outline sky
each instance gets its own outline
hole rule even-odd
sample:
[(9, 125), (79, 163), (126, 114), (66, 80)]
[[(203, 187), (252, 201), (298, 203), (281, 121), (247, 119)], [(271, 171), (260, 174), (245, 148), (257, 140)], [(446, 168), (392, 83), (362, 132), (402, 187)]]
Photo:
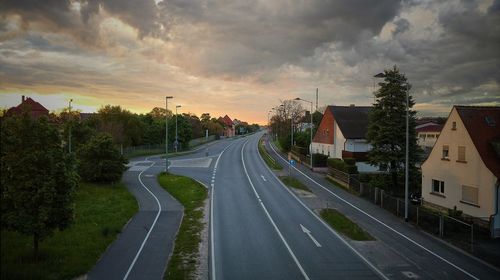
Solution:
[(73, 99), (73, 108), (92, 113), (105, 104), (118, 105), (136, 113), (145, 113), (158, 106), (165, 106), (165, 95), (173, 96), (168, 106), (182, 105), (181, 111), (198, 114), (208, 112), (213, 116), (225, 115), (250, 122), (266, 123), (269, 110), (283, 100), (297, 97), (314, 101), (317, 87), (319, 91), (319, 105), (371, 105), (377, 82), (374, 75), (395, 65), (406, 75), (412, 85), (411, 94), (416, 102), (415, 108), (420, 116), (446, 116), (454, 105), (500, 105), (500, 0), (448, 0), (376, 0), (172, 0), (1, 0), (0, 5), (0, 109), (20, 104), (21, 95), (30, 96), (53, 111), (68, 106), (69, 99)]

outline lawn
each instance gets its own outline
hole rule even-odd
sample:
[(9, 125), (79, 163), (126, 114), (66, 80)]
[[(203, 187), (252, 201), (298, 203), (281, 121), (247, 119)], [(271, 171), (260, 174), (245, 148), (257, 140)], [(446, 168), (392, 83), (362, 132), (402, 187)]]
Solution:
[(266, 163), (271, 169), (277, 170), (281, 170), (284, 168), (274, 160), (270, 155), (265, 148), (264, 143), (262, 139), (260, 139), (259, 142), (258, 146), (259, 152), (261, 156)]
[(290, 187), (306, 191), (311, 192), (311, 190), (305, 185), (300, 181), (295, 178), (288, 176), (279, 176), (280, 180), (283, 181), (284, 184)]
[(98, 185), (81, 183), (77, 190), (75, 198), (75, 220), (71, 227), (63, 231), (57, 231), (50, 237), (40, 243), (40, 258), (39, 262), (34, 262), (32, 256), (32, 237), (18, 234), (18, 233), (2, 230), (1, 235), (1, 279), (70, 279), (86, 273), (90, 270), (126, 223), (137, 211), (138, 207), (137, 202), (123, 184), (107, 185)]
[(320, 211), (320, 216), (335, 230), (339, 232), (353, 240), (360, 241), (367, 241), (376, 240), (371, 235), (358, 226), (358, 225), (336, 210), (332, 209), (324, 209)]
[(201, 232), (204, 228), (203, 215), (203, 210), (204, 202), (207, 198), (208, 192), (206, 188), (191, 178), (170, 174), (161, 173), (158, 178), (160, 185), (184, 206), (184, 216), (178, 233), (176, 238), (174, 251), (170, 259), (165, 276), (166, 279), (194, 279), (194, 274), (199, 256), (198, 252), (201, 239)]

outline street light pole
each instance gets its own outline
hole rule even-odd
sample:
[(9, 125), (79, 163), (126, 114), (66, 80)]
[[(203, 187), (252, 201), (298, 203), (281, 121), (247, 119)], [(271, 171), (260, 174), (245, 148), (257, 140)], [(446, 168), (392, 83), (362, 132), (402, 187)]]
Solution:
[(166, 96), (165, 101), (166, 99), (166, 114), (165, 118), (166, 124), (166, 135), (165, 152), (166, 150), (165, 159), (165, 164), (166, 164), (165, 168), (165, 172), (168, 173), (168, 99), (172, 99), (174, 97), (172, 96)]
[(177, 118), (178, 112), (177, 114), (177, 109), (181, 107), (181, 105), (177, 105), (176, 108), (176, 124), (175, 145), (175, 152), (179, 151), (178, 150), (178, 122), (177, 120), (178, 116)]
[(298, 100), (310, 103), (311, 107), (310, 116), (310, 145), (309, 149), (310, 155), (310, 161), (311, 171), (313, 168), (313, 157), (312, 148), (313, 130), (313, 115), (312, 117), (313, 102), (299, 98), (295, 98), (295, 100)]
[(68, 145), (69, 153), (73, 152), (72, 151), (71, 136), (71, 108), (72, 110), (71, 104), (73, 100), (74, 99), (70, 99), (69, 101), (69, 105), (68, 118), (69, 124)]
[[(405, 222), (408, 222), (409, 218), (408, 217), (409, 195), (409, 85), (407, 81), (406, 83), (406, 127), (405, 132), (406, 136), (405, 147), (405, 212), (404, 216)], [(376, 78), (385, 78), (388, 76), (384, 73), (380, 73), (374, 76)], [(403, 82), (403, 80), (402, 80), (398, 80), (396, 81)]]

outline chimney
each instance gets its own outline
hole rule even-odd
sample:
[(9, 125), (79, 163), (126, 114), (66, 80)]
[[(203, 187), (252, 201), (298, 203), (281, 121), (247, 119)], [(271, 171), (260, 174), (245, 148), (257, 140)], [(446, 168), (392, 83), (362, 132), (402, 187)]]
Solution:
[(26, 96), (22, 95), (22, 103), (26, 102), (25, 101), (25, 97)]

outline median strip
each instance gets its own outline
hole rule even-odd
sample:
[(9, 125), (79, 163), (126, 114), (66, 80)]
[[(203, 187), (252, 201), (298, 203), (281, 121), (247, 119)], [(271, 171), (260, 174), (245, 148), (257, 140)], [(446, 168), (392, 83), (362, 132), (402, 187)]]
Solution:
[(204, 211), (204, 202), (207, 198), (207, 189), (199, 183), (190, 178), (171, 174), (167, 174), (163, 172), (159, 175), (158, 180), (162, 187), (184, 206), (184, 214), (180, 228), (176, 238), (174, 250), (168, 264), (167, 271), (165, 275), (165, 279), (192, 279), (196, 278), (195, 272), (199, 261), (199, 248), (201, 241), (201, 234), (205, 225), (203, 221)]
[(282, 166), (275, 161), (267, 151), (265, 148), (263, 139), (262, 137), (259, 141), (258, 149), (261, 156), (269, 167), (274, 170), (282, 170), (283, 168)]
[(357, 241), (371, 241), (376, 239), (365, 231), (355, 223), (341, 213), (334, 209), (321, 209), (320, 214), (321, 218), (327, 222), (333, 229), (341, 233), (351, 239)]

